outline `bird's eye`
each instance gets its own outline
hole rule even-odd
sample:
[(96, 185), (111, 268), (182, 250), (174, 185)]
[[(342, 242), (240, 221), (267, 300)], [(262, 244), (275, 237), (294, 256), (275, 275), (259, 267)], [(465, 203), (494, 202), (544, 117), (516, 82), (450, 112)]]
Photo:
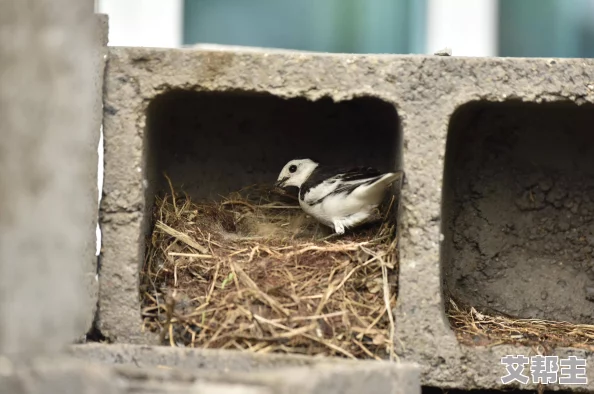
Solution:
[(292, 173), (293, 173), (297, 170), (297, 166), (295, 165), (291, 165), (289, 168), (289, 172)]

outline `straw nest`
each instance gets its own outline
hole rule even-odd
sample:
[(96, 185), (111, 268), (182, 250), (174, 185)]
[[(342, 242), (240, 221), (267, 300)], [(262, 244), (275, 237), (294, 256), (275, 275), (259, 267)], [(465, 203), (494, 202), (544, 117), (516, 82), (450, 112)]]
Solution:
[(592, 351), (594, 350), (594, 325), (574, 324), (567, 322), (541, 320), (537, 319), (516, 319), (510, 316), (500, 315), (489, 315), (478, 312), (474, 307), (460, 306), (450, 299), (448, 311), (448, 315), (459, 341), (468, 345), (481, 346), (491, 346), (507, 344), (542, 347), (546, 350), (558, 347), (570, 347), (586, 349)]
[(251, 187), (225, 197), (219, 202), (199, 203), (173, 193), (157, 199), (154, 212), (154, 229), (150, 239), (143, 270), (141, 292), (145, 329), (160, 333), (163, 344), (174, 346), (239, 349), (262, 353), (276, 352), (356, 358), (393, 359), (394, 320), (392, 314), (396, 301), (397, 271), (397, 235), (394, 221), (396, 206), (393, 197), (383, 205), (377, 222), (349, 234), (328, 238), (328, 230), (304, 215), (295, 199), (266, 187)]

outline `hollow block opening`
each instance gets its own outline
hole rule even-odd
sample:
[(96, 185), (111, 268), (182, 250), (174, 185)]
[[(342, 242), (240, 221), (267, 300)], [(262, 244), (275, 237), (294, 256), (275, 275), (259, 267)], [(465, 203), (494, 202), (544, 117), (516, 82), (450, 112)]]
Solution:
[[(395, 291), (389, 295), (386, 308), (382, 296), (385, 284), (396, 287), (397, 269), (394, 238), (397, 234), (391, 221), (329, 241), (319, 236), (316, 224), (303, 218), (299, 206), (270, 199), (270, 189), (255, 200), (246, 200), (239, 196), (226, 199), (232, 193), (255, 184), (273, 185), (286, 162), (298, 158), (311, 158), (324, 165), (351, 167), (371, 166), (383, 172), (400, 169), (401, 136), (398, 117), (394, 106), (376, 98), (364, 97), (341, 102), (324, 99), (313, 102), (302, 98), (284, 99), (267, 94), (240, 92), (211, 93), (175, 90), (156, 97), (148, 107), (145, 162), (149, 185), (147, 192), (147, 227), (154, 227), (147, 250), (147, 261), (142, 272), (143, 315), (153, 331), (164, 333), (163, 342), (169, 335), (185, 346), (245, 349), (355, 357), (387, 356), (393, 323), (389, 316), (395, 302)], [(177, 196), (187, 193), (191, 201), (179, 199), (176, 206), (160, 198), (171, 190), (164, 173), (169, 177)], [(169, 331), (166, 316), (169, 310), (175, 311), (177, 322)], [(166, 295), (173, 287), (180, 293), (169, 302)], [(381, 260), (389, 264), (389, 274), (381, 264)]]
[(313, 102), (301, 98), (283, 99), (267, 94), (241, 93), (209, 93), (178, 90), (159, 95), (151, 104), (148, 111), (149, 151), (147, 157), (149, 168), (149, 183), (153, 193), (169, 189), (161, 173), (167, 172), (175, 187), (183, 186), (193, 199), (216, 198), (248, 184), (274, 181), (284, 165), (291, 159), (308, 157), (329, 165), (354, 166), (358, 165), (373, 166), (382, 171), (391, 171), (400, 165), (400, 147), (399, 120), (394, 106), (375, 98), (365, 97), (336, 103), (328, 98)]
[(517, 318), (529, 318), (587, 324), (594, 323), (594, 161), (594, 106), (569, 103), (553, 103), (533, 104), (514, 102), (499, 103), (473, 102), (460, 107), (452, 117), (449, 128), (445, 162), (442, 209), (442, 230), (444, 237), (441, 250), (441, 264), (445, 297), (489, 313), (502, 313)]

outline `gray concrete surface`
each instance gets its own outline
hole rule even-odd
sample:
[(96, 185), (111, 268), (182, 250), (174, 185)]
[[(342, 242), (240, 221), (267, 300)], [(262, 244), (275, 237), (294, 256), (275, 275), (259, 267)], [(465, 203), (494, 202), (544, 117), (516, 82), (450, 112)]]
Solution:
[(54, 394), (70, 393), (93, 394), (117, 394), (124, 393), (124, 385), (110, 369), (105, 367), (94, 365), (90, 363), (82, 363), (78, 360), (71, 360), (63, 358), (38, 358), (32, 359), (25, 363), (14, 363), (8, 358), (0, 356), (0, 394)]
[(289, 356), (274, 354), (263, 355), (246, 352), (239, 352), (227, 350), (180, 348), (173, 348), (166, 346), (155, 346), (135, 345), (122, 343), (106, 345), (94, 343), (90, 343), (82, 345), (75, 345), (68, 348), (68, 356), (105, 364), (115, 364), (130, 365), (142, 368), (165, 366), (196, 370), (203, 370), (213, 373), (217, 371), (231, 371), (242, 372), (274, 370), (280, 368), (308, 367), (324, 362), (324, 358), (314, 358), (302, 356)]
[(594, 324), (594, 303), (588, 300), (587, 288), (594, 284), (594, 202), (591, 198), (594, 187), (594, 136), (591, 132), (594, 121), (594, 105), (528, 104), (483, 104), (465, 106), (451, 122), (450, 160), (447, 170), (451, 177), (446, 183), (446, 200), (450, 201), (451, 209), (444, 213), (443, 222), (448, 224), (444, 232), (444, 276), (448, 291), (459, 301), (483, 311), (499, 311), (510, 315), (587, 324)]
[[(420, 394), (419, 369), (413, 365), (384, 362), (355, 362), (337, 364), (319, 363), (315, 366), (305, 366), (256, 371), (246, 371), (192, 368), (188, 366), (166, 365), (161, 364), (141, 367), (127, 363), (110, 364), (93, 360), (94, 346), (82, 345), (78, 348), (90, 350), (84, 360), (65, 357), (39, 357), (23, 362), (17, 362), (5, 357), (0, 357), (0, 393), (21, 394), (48, 393), (104, 393), (108, 394), (149, 392), (154, 393), (273, 394), (358, 394), (369, 390), (378, 394)], [(102, 346), (104, 351), (117, 351), (118, 346)], [(169, 349), (172, 356), (178, 349)], [(85, 351), (79, 349), (79, 356)]]
[(59, 394), (70, 393), (93, 394), (159, 393), (194, 394), (270, 394), (281, 392), (282, 386), (274, 387), (266, 386), (266, 382), (257, 384), (239, 379), (231, 383), (227, 382), (224, 375), (217, 379), (213, 377), (203, 377), (188, 370), (146, 368), (142, 369), (117, 365), (112, 366), (62, 357), (42, 358), (35, 358), (23, 363), (12, 362), (7, 357), (0, 357), (0, 394)]
[(87, 238), (85, 245), (83, 261), (86, 288), (88, 292), (88, 296), (85, 300), (84, 310), (88, 313), (85, 317), (85, 328), (81, 335), (85, 334), (91, 327), (96, 316), (99, 283), (98, 278), (96, 247), (97, 240), (96, 231), (98, 220), (99, 205), (97, 180), (98, 176), (98, 157), (97, 148), (99, 141), (103, 117), (103, 86), (105, 66), (107, 57), (107, 51), (109, 24), (108, 16), (103, 14), (96, 14), (95, 21), (95, 43), (93, 50), (94, 68), (93, 72), (94, 80), (94, 96), (92, 126), (92, 136), (89, 142), (88, 155), (84, 162), (87, 177), (85, 181), (86, 193), (85, 200), (93, 203), (94, 212), (88, 221), (85, 231)]
[[(584, 257), (588, 252), (562, 236), (573, 228), (588, 231), (589, 221), (570, 223), (562, 229), (543, 223), (537, 228), (555, 239), (561, 250), (539, 251), (533, 248), (530, 262), (513, 250), (514, 243), (534, 241), (528, 221), (543, 219), (542, 212), (523, 208), (527, 187), (539, 196), (539, 183), (510, 188), (518, 175), (522, 182), (543, 170), (528, 166), (522, 155), (534, 156), (554, 172), (554, 182), (569, 173), (569, 157), (588, 157), (588, 150), (569, 143), (551, 153), (566, 128), (587, 142), (586, 130), (594, 96), (594, 60), (571, 59), (471, 58), (429, 56), (358, 55), (181, 49), (111, 48), (106, 77), (104, 124), (106, 149), (105, 195), (101, 206), (104, 243), (99, 322), (102, 332), (116, 342), (144, 343), (138, 300), (138, 270), (143, 261), (144, 240), (151, 229), (147, 214), (154, 194), (162, 188), (160, 171), (173, 171), (175, 185), (193, 188), (194, 195), (206, 196), (250, 180), (261, 180), (277, 174), (279, 163), (296, 156), (318, 153), (331, 161), (352, 163), (355, 158), (378, 165), (402, 166), (407, 175), (402, 202), (399, 295), (396, 312), (398, 356), (422, 365), (422, 384), (447, 388), (497, 388), (505, 371), (498, 361), (505, 354), (532, 354), (531, 349), (511, 346), (470, 347), (459, 344), (445, 315), (444, 304), (451, 295), (442, 283), (453, 283), (479, 263), (482, 276), (471, 276), (455, 296), (478, 306), (495, 306), (501, 311), (517, 311), (522, 317), (571, 318), (575, 321), (589, 321), (580, 285), (593, 285), (583, 262), (574, 262), (560, 251), (568, 250)], [(563, 299), (533, 299), (534, 290), (526, 292), (518, 277), (511, 289), (497, 284), (501, 270), (518, 267), (506, 275), (528, 275), (530, 265), (543, 263), (543, 274), (526, 278), (527, 287), (547, 290), (547, 294), (564, 294)], [(573, 214), (578, 195), (583, 201), (585, 188), (569, 178), (557, 187), (571, 197), (565, 200), (550, 197), (559, 216)], [(594, 360), (591, 352), (557, 348), (552, 354), (578, 352), (589, 359), (589, 386), (563, 387), (571, 390), (594, 389)], [(505, 215), (506, 225), (519, 229), (519, 233), (494, 239), (499, 222), (492, 219), (500, 209)], [(355, 126), (349, 119), (349, 105), (359, 108), (358, 118), (365, 124)], [(478, 189), (475, 206), (465, 200), (465, 192), (475, 184)], [(574, 289), (575, 305), (562, 311), (561, 304), (572, 299), (562, 287)], [(586, 158), (571, 165), (590, 179)], [(490, 226), (472, 214), (478, 210), (489, 209)], [(213, 129), (225, 125), (229, 138), (218, 141)], [(458, 109), (475, 100), (481, 103), (452, 118)], [(546, 139), (531, 146), (525, 133)], [(445, 150), (448, 131), (457, 148)], [(464, 153), (486, 151), (483, 158), (465, 157)], [(510, 195), (488, 194), (496, 188), (507, 188)], [(470, 245), (476, 243), (481, 253), (478, 263)], [(479, 278), (486, 293), (473, 291)], [(500, 102), (515, 104), (509, 115)], [(235, 144), (249, 142), (247, 135), (253, 138), (244, 151)], [(457, 237), (466, 225), (469, 238)], [(377, 142), (388, 136), (391, 129), (394, 136), (389, 142)], [(498, 256), (506, 256), (508, 267), (497, 261)], [(551, 110), (560, 102), (566, 103), (565, 109)], [(303, 139), (325, 145), (304, 144)], [(506, 168), (505, 154), (513, 165)], [(465, 215), (461, 224), (452, 219)], [(358, 106), (358, 99), (366, 102), (368, 106)], [(560, 275), (564, 281), (549, 278)]]
[(206, 383), (224, 384), (230, 387), (259, 388), (266, 389), (271, 393), (317, 393), (338, 394), (359, 393), (369, 390), (375, 393), (420, 393), (419, 369), (416, 365), (375, 361), (357, 362), (343, 360), (337, 361), (321, 358), (316, 359), (304, 357), (284, 357), (276, 355), (260, 355), (221, 350), (171, 348), (162, 346), (116, 345), (90, 345), (74, 345), (70, 350), (70, 355), (89, 362), (121, 366), (120, 374), (130, 381), (142, 379), (148, 376), (155, 380), (185, 382), (196, 380), (199, 385)]
[[(418, 369), (414, 366), (398, 364), (387, 361), (383, 362), (366, 362), (343, 364), (321, 364), (316, 366), (281, 369), (273, 373), (267, 372), (258, 374), (250, 373), (240, 377), (237, 382), (244, 382), (256, 385), (265, 385), (273, 389), (273, 392), (281, 394), (299, 394), (303, 393), (320, 394), (358, 394), (367, 392), (378, 393), (403, 394), (421, 394), (421, 388)], [(227, 377), (221, 377), (220, 379), (229, 381)]]
[(98, 82), (94, 64), (96, 37), (93, 1), (46, 0), (34, 2), (0, 2), (0, 106), (0, 244), (0, 354), (18, 354), (22, 356), (55, 351), (85, 332), (91, 316), (85, 302), (85, 276), (91, 263), (90, 247), (91, 223), (96, 214), (96, 206), (89, 193), (96, 169), (96, 144), (97, 130), (93, 130), (94, 104), (98, 94), (93, 85)]

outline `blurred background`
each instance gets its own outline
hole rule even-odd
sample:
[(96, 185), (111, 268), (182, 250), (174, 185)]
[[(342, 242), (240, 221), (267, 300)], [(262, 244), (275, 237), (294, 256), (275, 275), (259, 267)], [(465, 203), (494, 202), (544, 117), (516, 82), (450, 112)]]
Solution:
[(551, 57), (594, 57), (594, 0), (96, 0), (96, 10), (110, 16), (110, 46), (184, 47), (200, 43), (253, 46), (327, 52), (417, 54), (430, 54), (447, 47), (452, 49), (452, 55), (459, 56)]

